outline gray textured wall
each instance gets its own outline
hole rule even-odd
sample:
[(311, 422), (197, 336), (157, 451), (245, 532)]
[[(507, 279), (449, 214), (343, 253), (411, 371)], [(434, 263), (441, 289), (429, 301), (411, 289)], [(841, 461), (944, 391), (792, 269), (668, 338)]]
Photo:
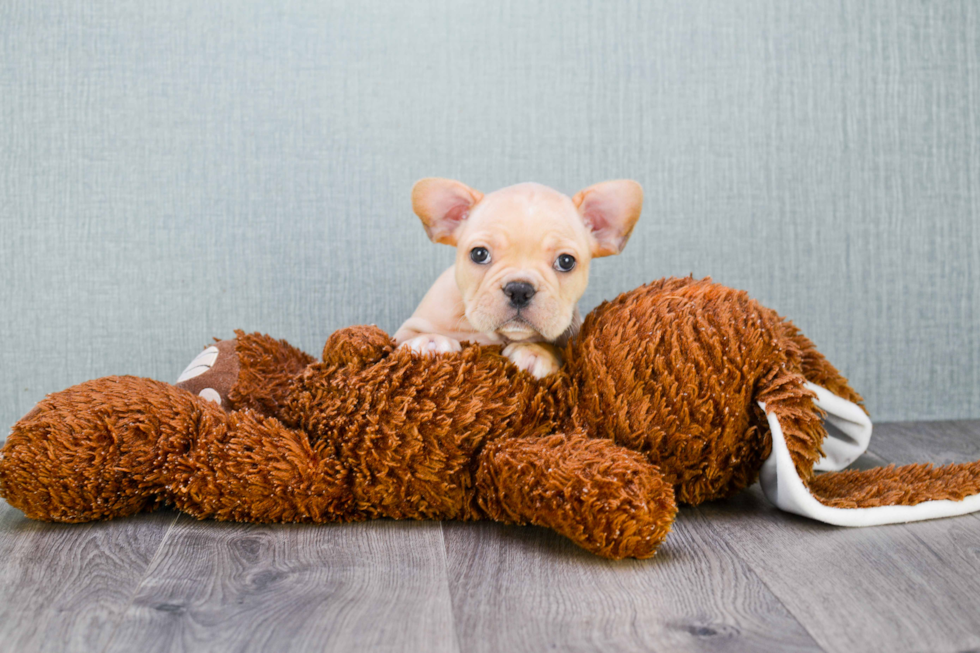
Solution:
[(635, 177), (648, 191), (644, 214), (625, 255), (596, 263), (585, 306), (663, 275), (710, 275), (791, 316), (865, 395), (876, 419), (980, 417), (980, 11), (976, 2), (802, 1), (633, 2), (301, 2), (85, 1), (0, 0), (0, 424), (9, 425), (45, 394), (95, 376), (126, 373), (171, 380), (211, 336), (228, 336), (234, 327), (270, 332), (315, 353), (338, 326), (369, 322), (394, 330), (453, 254), (450, 249), (429, 244), (409, 208), (409, 188), (419, 176), (450, 176), (486, 190), (533, 179), (569, 192), (605, 178)]

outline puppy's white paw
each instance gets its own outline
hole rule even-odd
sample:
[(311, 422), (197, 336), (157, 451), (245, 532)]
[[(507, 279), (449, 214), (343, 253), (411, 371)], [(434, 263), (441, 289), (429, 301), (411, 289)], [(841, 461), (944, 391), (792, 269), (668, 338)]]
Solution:
[(542, 378), (559, 370), (561, 363), (553, 347), (538, 343), (512, 343), (503, 349), (502, 354), (521, 369), (528, 372), (537, 379)]
[(399, 348), (407, 348), (417, 353), (428, 355), (433, 355), (441, 353), (461, 352), (461, 345), (459, 341), (449, 337), (437, 334), (423, 334), (405, 341), (401, 344)]

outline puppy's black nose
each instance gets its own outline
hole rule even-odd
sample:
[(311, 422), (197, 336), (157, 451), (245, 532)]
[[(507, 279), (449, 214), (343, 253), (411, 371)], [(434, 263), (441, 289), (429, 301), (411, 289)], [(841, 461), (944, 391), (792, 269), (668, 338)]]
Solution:
[(510, 299), (510, 303), (513, 307), (518, 308), (526, 306), (530, 301), (536, 291), (530, 283), (517, 281), (519, 282), (510, 282), (505, 285), (503, 289), (504, 294)]

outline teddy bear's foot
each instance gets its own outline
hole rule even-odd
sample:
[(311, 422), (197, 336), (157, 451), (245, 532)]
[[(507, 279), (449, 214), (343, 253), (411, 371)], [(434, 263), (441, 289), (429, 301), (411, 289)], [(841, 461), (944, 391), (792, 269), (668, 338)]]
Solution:
[(659, 470), (643, 456), (605, 439), (589, 438), (580, 433), (536, 438), (502, 439), (488, 444), (481, 455), (477, 476), (478, 502), (490, 518), (507, 523), (531, 523), (553, 529), (592, 553), (609, 558), (650, 558), (668, 534), (676, 513), (673, 489), (664, 479)]
[(228, 397), (231, 389), (238, 380), (239, 372), (239, 360), (236, 350), (237, 339), (220, 340), (208, 347), (195, 357), (181, 374), (174, 385), (215, 403), (227, 410), (233, 408)]

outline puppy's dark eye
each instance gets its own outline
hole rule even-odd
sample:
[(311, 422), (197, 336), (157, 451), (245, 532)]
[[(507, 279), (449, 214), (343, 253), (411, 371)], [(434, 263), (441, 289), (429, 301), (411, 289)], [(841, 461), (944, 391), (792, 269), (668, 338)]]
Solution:
[(576, 261), (573, 255), (563, 254), (556, 259), (554, 266), (556, 270), (563, 272), (569, 272), (575, 267)]
[(478, 264), (488, 264), (490, 261), (490, 252), (484, 247), (475, 247), (470, 252), (470, 257), (472, 261)]

